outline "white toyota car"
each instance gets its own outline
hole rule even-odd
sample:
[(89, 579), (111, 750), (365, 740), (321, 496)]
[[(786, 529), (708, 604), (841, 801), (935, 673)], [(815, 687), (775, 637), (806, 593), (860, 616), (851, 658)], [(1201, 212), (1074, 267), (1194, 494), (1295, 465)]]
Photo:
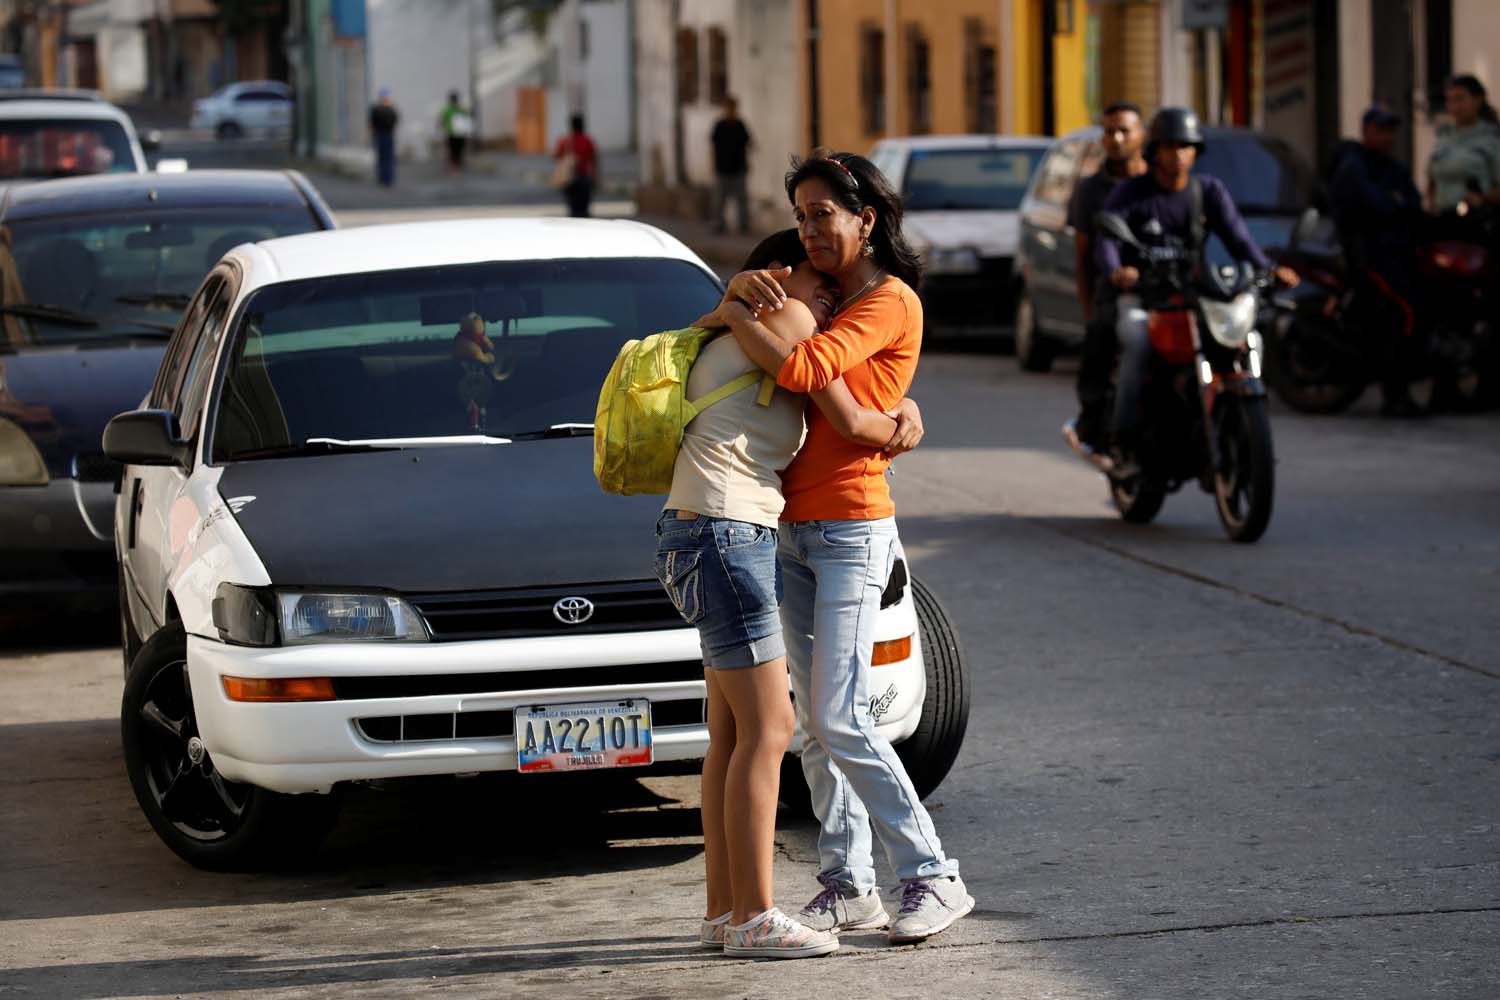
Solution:
[[(234, 248), (213, 269), (182, 316), (148, 399), (107, 426), (105, 452), (124, 464), (116, 517), (126, 674), (121, 724), (128, 772), (140, 804), (163, 841), (200, 867), (239, 868), (318, 842), (335, 820), (338, 787), (346, 782), (519, 769), (521, 788), (573, 769), (691, 769), (706, 751), (705, 691), (696, 632), (685, 627), (651, 571), (658, 498), (605, 496), (593, 480), (591, 422), (602, 378), (624, 340), (684, 325), (713, 306), (722, 290), (712, 271), (675, 239), (645, 225), (624, 221), (516, 220), (383, 226), (287, 237)], [(926, 793), (946, 775), (962, 741), (968, 702), (957, 642), (932, 596), (897, 564), (880, 611), (870, 708)], [(787, 798), (807, 796), (799, 776)]]

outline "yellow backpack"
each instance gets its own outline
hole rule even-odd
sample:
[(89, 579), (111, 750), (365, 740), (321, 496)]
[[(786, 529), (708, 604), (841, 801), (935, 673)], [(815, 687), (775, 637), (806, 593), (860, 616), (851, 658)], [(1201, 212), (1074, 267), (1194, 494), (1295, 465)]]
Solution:
[(676, 456), (687, 425), (704, 409), (759, 382), (758, 405), (768, 406), (775, 387), (774, 378), (759, 371), (748, 372), (696, 400), (686, 399), (686, 381), (702, 347), (715, 335), (715, 331), (692, 327), (655, 334), (623, 344), (601, 388), (594, 426), (594, 474), (605, 492), (626, 495), (670, 493)]

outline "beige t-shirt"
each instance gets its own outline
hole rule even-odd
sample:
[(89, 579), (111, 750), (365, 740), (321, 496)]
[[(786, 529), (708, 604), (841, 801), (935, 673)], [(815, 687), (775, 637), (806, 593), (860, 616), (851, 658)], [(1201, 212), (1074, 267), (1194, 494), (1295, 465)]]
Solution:
[[(768, 406), (758, 406), (759, 382), (713, 405), (688, 424), (676, 460), (671, 491), (664, 508), (691, 511), (703, 515), (775, 527), (784, 506), (780, 476), (802, 444), (805, 432), (803, 413), (806, 396), (777, 387)], [(698, 398), (756, 368), (731, 335), (724, 333), (704, 346), (694, 364), (687, 383), (688, 399)]]

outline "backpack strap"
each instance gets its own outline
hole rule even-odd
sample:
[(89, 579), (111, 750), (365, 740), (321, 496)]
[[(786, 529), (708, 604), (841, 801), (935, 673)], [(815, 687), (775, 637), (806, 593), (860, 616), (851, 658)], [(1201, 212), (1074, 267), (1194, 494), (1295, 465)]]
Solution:
[(1195, 253), (1204, 246), (1206, 239), (1206, 221), (1204, 217), (1204, 192), (1201, 178), (1195, 175), (1189, 178), (1188, 192), (1190, 203), (1190, 231), (1191, 249)]
[(757, 405), (764, 407), (768, 407), (771, 403), (773, 394), (776, 387), (775, 379), (769, 373), (762, 376), (760, 389), (757, 398)]
[[(711, 406), (753, 385), (769, 380), (769, 376), (759, 371), (752, 371), (745, 374), (695, 400), (687, 401), (687, 405), (694, 416)], [(761, 393), (762, 398), (768, 396), (763, 385)], [(769, 405), (769, 398), (764, 405)], [(769, 382), (773, 388), (775, 383)]]

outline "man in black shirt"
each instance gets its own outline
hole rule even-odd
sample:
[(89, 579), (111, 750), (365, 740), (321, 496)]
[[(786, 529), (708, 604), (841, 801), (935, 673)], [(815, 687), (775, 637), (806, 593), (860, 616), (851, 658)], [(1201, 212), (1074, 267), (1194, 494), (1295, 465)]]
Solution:
[(1422, 202), (1409, 170), (1392, 156), (1402, 119), (1378, 105), (1367, 110), (1363, 115), (1361, 141), (1345, 150), (1329, 183), (1329, 200), (1345, 253), (1352, 267), (1365, 276), (1377, 306), (1371, 314), (1392, 320), (1381, 353), (1383, 414), (1395, 416), (1416, 416), (1423, 412), (1410, 397), (1408, 377), (1419, 349), (1419, 290), (1414, 249), (1422, 216)]
[(711, 135), (717, 184), (715, 215), (717, 231), (722, 233), (726, 230), (725, 213), (728, 200), (736, 200), (739, 231), (743, 234), (749, 232), (749, 213), (747, 183), (747, 155), (753, 139), (737, 113), (737, 101), (732, 96), (725, 99), (723, 116), (716, 122)]
[(1068, 224), (1074, 229), (1075, 275), (1078, 296), (1087, 325), (1076, 389), (1081, 409), (1071, 429), (1083, 447), (1096, 451), (1102, 443), (1105, 423), (1104, 410), (1116, 348), (1112, 297), (1100, 294), (1101, 284), (1094, 258), (1095, 217), (1118, 183), (1147, 172), (1143, 151), (1145, 135), (1140, 109), (1134, 104), (1118, 103), (1106, 107), (1100, 121), (1105, 162), (1097, 172), (1078, 184), (1068, 208)]

